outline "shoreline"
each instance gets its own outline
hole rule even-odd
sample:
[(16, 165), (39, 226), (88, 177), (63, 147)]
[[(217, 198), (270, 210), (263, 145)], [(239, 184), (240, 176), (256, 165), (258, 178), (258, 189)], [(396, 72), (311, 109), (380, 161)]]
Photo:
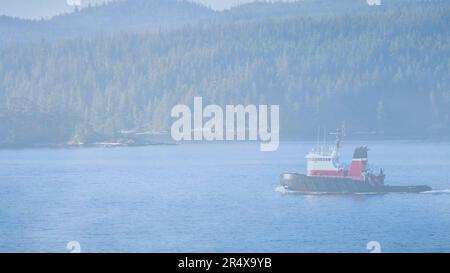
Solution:
[[(183, 141), (179, 142), (160, 142), (136, 144), (131, 144), (115, 142), (104, 142), (84, 144), (51, 143), (47, 144), (12, 145), (0, 145), (0, 150), (16, 150), (39, 149), (77, 149), (100, 148), (105, 148), (109, 149), (114, 148), (120, 148), (158, 146), (167, 146), (190, 145), (210, 145), (225, 144), (229, 145), (238, 144), (259, 144), (262, 142), (256, 141)], [(387, 139), (349, 139), (344, 142), (349, 143), (369, 142), (373, 143), (419, 143), (442, 144), (450, 144), (450, 138), (443, 139), (421, 138), (391, 138)], [(318, 140), (304, 139), (303, 140), (297, 139), (280, 140), (280, 144), (285, 143), (300, 143), (311, 144), (318, 143)], [(330, 139), (325, 143), (330, 145), (334, 142)], [(323, 143), (322, 139), (319, 143)]]

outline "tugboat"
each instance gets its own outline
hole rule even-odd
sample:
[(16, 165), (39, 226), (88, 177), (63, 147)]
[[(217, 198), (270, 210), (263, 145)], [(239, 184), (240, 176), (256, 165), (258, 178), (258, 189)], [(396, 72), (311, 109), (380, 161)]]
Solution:
[(375, 194), (390, 193), (394, 192), (399, 193), (419, 193), (433, 190), (430, 187), (424, 185), (418, 186), (391, 186), (383, 184), (386, 176), (381, 168), (378, 174), (373, 173), (368, 166), (368, 146), (357, 147), (354, 151), (351, 166), (347, 168), (339, 162), (339, 151), (341, 142), (344, 135), (344, 128), (336, 130), (336, 140), (334, 148), (326, 151), (323, 146), (312, 150), (306, 157), (307, 163), (307, 174), (289, 173), (283, 173), (280, 177), (280, 183), (283, 188), (290, 192), (310, 194)]

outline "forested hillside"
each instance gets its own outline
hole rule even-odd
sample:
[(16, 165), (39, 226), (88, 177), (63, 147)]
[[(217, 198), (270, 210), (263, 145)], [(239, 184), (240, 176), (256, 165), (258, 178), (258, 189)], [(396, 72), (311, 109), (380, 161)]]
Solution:
[(65, 38), (92, 37), (100, 33), (107, 34), (125, 32), (155, 32), (172, 29), (190, 24), (196, 24), (203, 20), (205, 20), (214, 14), (213, 10), (199, 4), (191, 2), (174, 0), (115, 0), (107, 4), (103, 4), (82, 9), (69, 14), (65, 14), (55, 17), (50, 20), (29, 20), (17, 19), (4, 16), (0, 16), (0, 45), (12, 45), (18, 42), (23, 43), (44, 40), (53, 41)]
[[(57, 16), (49, 20), (26, 20), (0, 16), (0, 47), (5, 46), (42, 40), (55, 41), (62, 39), (84, 37), (93, 37), (99, 33), (108, 34), (125, 32), (130, 33), (153, 33), (166, 30), (171, 30), (183, 27), (187, 25), (236, 23), (237, 22), (259, 21), (273, 18), (286, 18), (302, 16), (317, 17), (349, 14), (353, 15), (380, 12), (384, 12), (391, 9), (401, 8), (411, 2), (422, 2), (422, 0), (384, 0), (382, 6), (368, 6), (365, 0), (327, 0), (273, 1), (257, 1), (252, 3), (244, 4), (222, 12), (215, 11), (189, 0), (114, 0), (107, 3), (80, 9), (74, 12)], [(445, 1), (447, 0), (433, 0), (433, 2)]]
[(194, 95), (203, 95), (205, 103), (226, 104), (246, 104), (250, 103), (281, 104), (281, 138), (303, 139), (312, 137), (318, 125), (334, 128), (345, 120), (351, 132), (375, 132), (382, 138), (450, 137), (450, 3), (414, 2), (401, 8), (374, 11), (363, 14), (310, 17), (300, 16), (197, 26), (188, 26), (172, 31), (142, 34), (124, 34), (50, 42), (43, 41), (0, 50), (0, 145), (27, 145), (47, 143), (62, 143), (70, 141), (111, 140), (120, 130), (157, 131), (169, 130), (171, 123), (170, 110), (177, 103), (191, 103)]

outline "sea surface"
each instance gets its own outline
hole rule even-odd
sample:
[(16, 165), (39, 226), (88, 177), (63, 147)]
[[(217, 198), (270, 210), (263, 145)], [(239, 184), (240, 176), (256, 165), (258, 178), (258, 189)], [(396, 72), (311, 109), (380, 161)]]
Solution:
[(434, 191), (420, 194), (346, 195), (302, 195), (285, 193), (278, 186), (280, 172), (305, 172), (305, 155), (315, 144), (308, 142), (283, 142), (277, 152), (260, 152), (258, 143), (206, 144), (186, 144), (174, 146), (160, 146), (117, 148), (46, 149), (0, 150), (0, 252), (68, 252), (67, 245), (69, 241), (78, 241), (82, 252), (369, 252), (366, 245), (372, 241), (378, 242), (382, 252), (450, 252), (450, 143), (392, 141), (388, 142), (344, 142), (341, 162), (350, 162), (353, 148), (366, 143), (371, 148), (369, 158), (374, 169), (384, 168), (387, 178), (386, 183), (394, 185), (425, 184), (433, 187)]

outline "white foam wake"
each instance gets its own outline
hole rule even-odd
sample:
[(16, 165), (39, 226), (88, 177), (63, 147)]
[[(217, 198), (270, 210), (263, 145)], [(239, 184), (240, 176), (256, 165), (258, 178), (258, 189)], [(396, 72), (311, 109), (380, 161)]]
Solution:
[(450, 194), (450, 189), (443, 189), (439, 190), (434, 190), (423, 192), (423, 194)]
[(275, 188), (275, 191), (281, 193), (288, 193), (288, 190), (282, 186), (279, 186)]

